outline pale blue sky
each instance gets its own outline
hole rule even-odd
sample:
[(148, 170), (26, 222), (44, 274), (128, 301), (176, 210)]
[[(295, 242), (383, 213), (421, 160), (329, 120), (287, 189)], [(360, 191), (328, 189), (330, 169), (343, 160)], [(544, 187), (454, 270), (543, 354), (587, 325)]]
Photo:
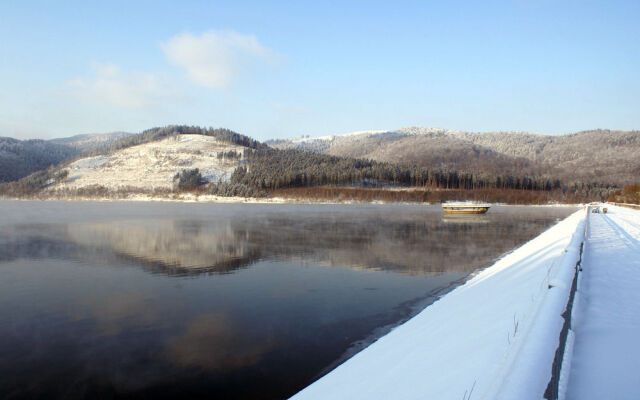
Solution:
[(93, 1), (0, 1), (0, 136), (51, 138), (89, 132), (138, 131), (155, 126), (178, 123), (229, 128), (259, 139), (340, 133), (360, 130), (423, 126), (476, 131), (513, 130), (560, 134), (593, 128), (640, 129), (640, 1), (509, 1), (325, 2)]

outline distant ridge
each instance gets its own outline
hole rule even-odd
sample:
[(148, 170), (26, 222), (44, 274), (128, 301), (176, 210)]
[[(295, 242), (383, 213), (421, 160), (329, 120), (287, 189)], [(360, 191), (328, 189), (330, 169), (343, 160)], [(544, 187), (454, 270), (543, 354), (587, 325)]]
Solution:
[(6, 137), (0, 137), (0, 182), (14, 181), (24, 177), (36, 171), (44, 169), (62, 162), (103, 148), (120, 139), (133, 135), (125, 132), (112, 132), (114, 133), (81, 134), (69, 137), (46, 140), (37, 139), (27, 140), (22, 140)]
[(65, 160), (78, 156), (81, 153), (77, 149), (64, 145), (48, 141), (36, 139), (28, 140), (22, 140), (6, 137), (0, 137), (0, 182), (5, 182), (14, 181), (24, 177), (36, 171), (47, 168), (52, 165), (56, 165)]
[(280, 149), (299, 149), (333, 155), (362, 158), (397, 163), (409, 163), (425, 167), (467, 171), (480, 173), (525, 174), (536, 176), (554, 176), (566, 181), (577, 181), (600, 182), (622, 185), (637, 181), (640, 174), (640, 131), (593, 130), (563, 135), (550, 135), (521, 132), (493, 132), (483, 133), (456, 131), (439, 128), (406, 127), (397, 130), (365, 131), (311, 138), (302, 138), (266, 141), (267, 145)]
[(93, 151), (118, 140), (134, 135), (133, 133), (125, 132), (112, 132), (110, 133), (98, 133), (80, 134), (68, 137), (52, 139), (50, 142), (73, 147), (84, 153)]

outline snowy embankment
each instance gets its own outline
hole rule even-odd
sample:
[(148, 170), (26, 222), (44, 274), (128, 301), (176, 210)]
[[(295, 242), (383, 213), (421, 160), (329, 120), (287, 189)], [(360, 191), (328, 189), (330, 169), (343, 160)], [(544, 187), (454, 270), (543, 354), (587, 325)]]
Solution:
[(584, 229), (585, 209), (575, 213), (498, 261), (432, 305), (293, 397), (297, 399), (513, 399), (541, 399), (551, 375), (551, 369), (563, 322), (561, 315), (566, 306)]

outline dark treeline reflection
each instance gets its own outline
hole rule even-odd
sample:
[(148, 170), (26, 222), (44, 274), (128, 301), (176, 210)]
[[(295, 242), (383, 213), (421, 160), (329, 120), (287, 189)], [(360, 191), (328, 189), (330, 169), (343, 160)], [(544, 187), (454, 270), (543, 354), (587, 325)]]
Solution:
[(446, 218), (436, 206), (396, 205), (255, 205), (104, 203), (0, 202), (0, 398), (14, 399), (119, 399), (281, 399), (290, 397), (332, 367), (465, 280), (469, 274), (573, 212), (573, 208), (495, 207), (485, 216)]
[(567, 214), (566, 209), (499, 207), (482, 216), (444, 216), (430, 208), (422, 214), (408, 214), (400, 212), (379, 213), (372, 209), (360, 214), (348, 215), (326, 212), (303, 215), (284, 213), (269, 213), (265, 215), (231, 215), (199, 220), (154, 219), (21, 225), (16, 226), (11, 235), (0, 236), (0, 261), (20, 257), (44, 257), (86, 259), (92, 261), (127, 260), (152, 272), (173, 275), (208, 273), (228, 273), (247, 266), (260, 259), (272, 259), (296, 262), (311, 262), (358, 269), (388, 270), (404, 274), (417, 274), (448, 271), (469, 272), (488, 263), (513, 247), (537, 235), (551, 223)]

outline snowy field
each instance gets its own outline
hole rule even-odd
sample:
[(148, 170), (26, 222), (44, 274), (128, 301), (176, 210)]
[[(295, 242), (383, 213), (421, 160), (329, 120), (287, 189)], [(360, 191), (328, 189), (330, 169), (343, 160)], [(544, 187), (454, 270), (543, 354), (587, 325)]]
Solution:
[(640, 335), (640, 211), (608, 206), (608, 214), (591, 214), (584, 254), (584, 260), (573, 314), (574, 348), (568, 383), (567, 399), (640, 399), (640, 347), (637, 340)]
[(66, 168), (69, 172), (68, 180), (51, 188), (52, 190), (68, 188), (75, 189), (95, 185), (101, 185), (111, 189), (131, 187), (147, 190), (152, 190), (158, 188), (167, 189), (171, 188), (175, 174), (185, 169), (199, 168), (204, 178), (211, 182), (228, 181), (233, 171), (240, 163), (236, 160), (222, 160), (217, 158), (218, 152), (227, 152), (234, 150), (239, 153), (243, 153), (244, 147), (219, 142), (213, 137), (201, 135), (181, 135), (162, 140), (134, 146), (117, 151), (110, 155), (83, 158), (72, 163)]
[(432, 305), (293, 397), (297, 400), (308, 399), (541, 399), (551, 375), (551, 367), (563, 322), (561, 315), (565, 308), (581, 241), (584, 235), (585, 209), (573, 214), (534, 239), (504, 257)]

